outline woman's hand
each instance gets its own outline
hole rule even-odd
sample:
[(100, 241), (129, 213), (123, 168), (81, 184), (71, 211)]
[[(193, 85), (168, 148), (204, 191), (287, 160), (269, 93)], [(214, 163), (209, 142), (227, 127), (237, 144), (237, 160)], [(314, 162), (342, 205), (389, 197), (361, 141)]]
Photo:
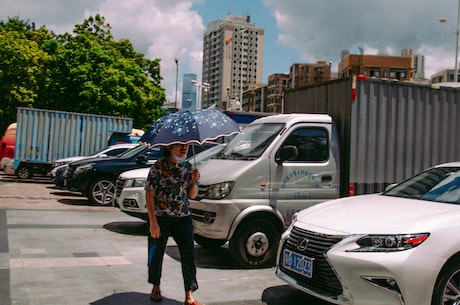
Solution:
[(198, 169), (194, 169), (192, 172), (191, 178), (193, 183), (195, 183), (199, 181), (200, 179), (200, 174)]
[(159, 238), (161, 235), (160, 228), (157, 222), (150, 222), (149, 232), (152, 238)]

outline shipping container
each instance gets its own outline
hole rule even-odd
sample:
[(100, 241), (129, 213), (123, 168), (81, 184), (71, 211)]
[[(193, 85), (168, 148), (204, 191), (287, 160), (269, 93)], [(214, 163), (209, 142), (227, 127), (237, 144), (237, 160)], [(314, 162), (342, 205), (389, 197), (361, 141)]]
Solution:
[(289, 90), (285, 94), (285, 113), (326, 113), (333, 117), (339, 134), (341, 165), (341, 195), (371, 193), (383, 191), (386, 186), (392, 183), (403, 180), (435, 164), (460, 160), (460, 89), (451, 87), (433, 86), (422, 84), (375, 79), (360, 76), (328, 82), (318, 85)]
[(36, 173), (45, 174), (49, 171), (52, 161), (72, 156), (91, 155), (107, 146), (108, 140), (113, 133), (130, 133), (133, 126), (133, 119), (127, 118), (79, 113), (27, 108), (17, 108), (17, 123), (16, 144), (14, 156), (14, 166), (16, 174), (21, 178), (26, 178)]

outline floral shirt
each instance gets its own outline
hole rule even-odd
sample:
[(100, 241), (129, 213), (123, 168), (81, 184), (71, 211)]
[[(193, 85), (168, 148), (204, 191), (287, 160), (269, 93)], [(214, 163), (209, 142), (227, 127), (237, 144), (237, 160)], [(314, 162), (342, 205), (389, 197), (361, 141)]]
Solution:
[(163, 216), (182, 217), (191, 215), (190, 204), (188, 198), (188, 191), (192, 184), (191, 178), (192, 168), (191, 164), (187, 162), (181, 164), (169, 162), (163, 158), (154, 163), (151, 168), (148, 175), (145, 187), (145, 190), (150, 190), (154, 191), (154, 196), (155, 212), (157, 216)]

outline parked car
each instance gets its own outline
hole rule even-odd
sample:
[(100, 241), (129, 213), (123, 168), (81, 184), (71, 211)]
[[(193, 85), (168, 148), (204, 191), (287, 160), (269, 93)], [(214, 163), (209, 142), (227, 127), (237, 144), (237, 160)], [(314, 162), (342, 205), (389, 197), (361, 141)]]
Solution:
[[(81, 193), (88, 198), (90, 202), (97, 204), (104, 205), (114, 204), (115, 186), (115, 181), (120, 174), (125, 171), (134, 169), (150, 167), (155, 161), (163, 156), (163, 146), (157, 146), (152, 147), (146, 144), (138, 144), (138, 145), (115, 157), (97, 158), (86, 159), (70, 163), (67, 170), (64, 175), (67, 190)], [(196, 147), (197, 153), (212, 146), (217, 145), (216, 142)], [(191, 154), (191, 149), (188, 153)]]
[[(144, 220), (148, 219), (145, 197), (145, 192), (144, 187), (150, 168), (142, 168), (140, 169), (130, 170), (120, 174), (117, 180), (116, 187), (116, 201), (122, 212), (127, 214)], [(198, 153), (189, 157), (187, 161), (191, 163), (194, 166), (198, 168), (203, 164), (222, 150), (227, 144), (219, 144)]]
[[(14, 159), (8, 159), (4, 164), (3, 170), (5, 174), (10, 175), (15, 175), (14, 164)], [(5, 160), (6, 158), (2, 159)]]
[(109, 146), (92, 155), (86, 156), (75, 156), (71, 157), (63, 158), (56, 160), (52, 163), (52, 169), (72, 162), (84, 159), (93, 158), (112, 156), (115, 156), (120, 154), (129, 149), (134, 147), (138, 145), (139, 144), (124, 143), (122, 144), (117, 144)]
[(86, 159), (95, 158), (104, 158), (110, 156), (115, 156), (119, 155), (127, 150), (133, 148), (139, 144), (132, 144), (124, 143), (122, 144), (118, 144), (112, 145), (92, 155), (88, 156), (77, 156), (59, 159), (52, 163), (52, 170), (50, 171), (50, 175), (53, 181), (57, 188), (65, 189), (65, 183), (64, 174), (68, 167), (68, 164), (72, 162)]
[(388, 188), (384, 193), (343, 198), (325, 202), (303, 210), (296, 215), (292, 223), (282, 236), (278, 252), (276, 272), (277, 276), (291, 285), (309, 294), (335, 304), (398, 304), (413, 305), (430, 304), (434, 305), (447, 304), (456, 304), (459, 299), (460, 283), (460, 193), (460, 161), (435, 166), (396, 185)]
[(11, 123), (7, 128), (3, 135), (0, 139), (0, 169), (3, 169), (5, 166), (9, 161), (9, 160), (14, 159), (14, 153), (16, 137), (16, 133), (17, 123)]

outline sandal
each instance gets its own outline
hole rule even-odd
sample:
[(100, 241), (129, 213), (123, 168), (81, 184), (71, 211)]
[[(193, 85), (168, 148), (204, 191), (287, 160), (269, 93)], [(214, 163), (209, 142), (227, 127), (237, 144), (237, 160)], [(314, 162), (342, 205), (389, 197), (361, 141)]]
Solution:
[(189, 303), (186, 301), (185, 300), (184, 305), (206, 305), (204, 304), (203, 304), (195, 300), (191, 303)]
[(156, 291), (152, 289), (152, 291), (150, 297), (151, 301), (155, 302), (159, 302), (163, 300), (162, 299), (161, 292), (160, 291)]

